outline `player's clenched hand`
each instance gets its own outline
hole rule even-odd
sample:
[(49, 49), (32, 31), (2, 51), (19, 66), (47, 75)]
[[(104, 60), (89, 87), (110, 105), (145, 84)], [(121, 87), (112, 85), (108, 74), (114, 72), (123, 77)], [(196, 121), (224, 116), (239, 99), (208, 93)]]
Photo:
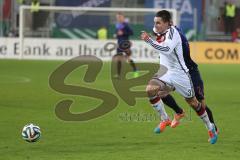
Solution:
[(117, 33), (118, 37), (119, 36), (123, 35), (123, 31), (122, 30), (118, 30)]
[(151, 36), (147, 35), (149, 34), (144, 31), (142, 31), (141, 34), (141, 39), (144, 40), (150, 39), (148, 38)]

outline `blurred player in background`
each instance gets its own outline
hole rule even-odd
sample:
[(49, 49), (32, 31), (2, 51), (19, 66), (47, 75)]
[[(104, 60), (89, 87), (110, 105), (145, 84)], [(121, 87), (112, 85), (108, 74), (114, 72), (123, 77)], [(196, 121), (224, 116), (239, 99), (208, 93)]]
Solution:
[(138, 74), (136, 66), (134, 62), (131, 58), (131, 43), (129, 40), (129, 36), (133, 35), (133, 32), (131, 28), (129, 27), (128, 22), (127, 22), (123, 13), (119, 12), (116, 16), (117, 21), (116, 26), (116, 35), (118, 46), (116, 55), (114, 55), (113, 60), (117, 65), (117, 74), (113, 77), (118, 78), (120, 78), (121, 74), (122, 64), (123, 61), (127, 60), (130, 64), (133, 69), (134, 73), (134, 77), (138, 77)]
[(232, 41), (235, 42), (240, 43), (240, 27), (235, 28), (237, 29), (232, 33)]
[(209, 117), (206, 111), (204, 103), (199, 102), (195, 96), (194, 89), (191, 78), (189, 74), (189, 69), (185, 61), (184, 56), (184, 45), (185, 43), (182, 39), (181, 34), (177, 28), (171, 25), (171, 13), (165, 10), (161, 11), (157, 12), (154, 18), (154, 22), (155, 32), (159, 34), (159, 35), (163, 35), (160, 42), (153, 40), (146, 32), (142, 32), (141, 39), (142, 39), (154, 48), (158, 50), (160, 55), (160, 65), (164, 66), (168, 69), (166, 73), (162, 75), (157, 75), (150, 80), (146, 88), (147, 93), (151, 104), (158, 112), (162, 120), (159, 125), (155, 130), (156, 134), (161, 132), (162, 125), (171, 125), (171, 121), (168, 116), (164, 108), (164, 105), (161, 99), (165, 97), (172, 91), (176, 90), (179, 94), (183, 96), (188, 104), (195, 110), (197, 114), (202, 120), (208, 130), (210, 144), (216, 143), (218, 136), (214, 124), (210, 122)]
[(101, 26), (98, 30), (97, 33), (97, 38), (100, 40), (106, 40), (107, 38), (108, 32), (106, 27), (105, 26)]
[(234, 4), (230, 1), (226, 2), (225, 3), (225, 8), (224, 8), (225, 10), (224, 15), (225, 13), (224, 17), (225, 23), (224, 29), (225, 27), (225, 34), (229, 34), (229, 33), (231, 34), (234, 30), (235, 23), (236, 13), (236, 5)]

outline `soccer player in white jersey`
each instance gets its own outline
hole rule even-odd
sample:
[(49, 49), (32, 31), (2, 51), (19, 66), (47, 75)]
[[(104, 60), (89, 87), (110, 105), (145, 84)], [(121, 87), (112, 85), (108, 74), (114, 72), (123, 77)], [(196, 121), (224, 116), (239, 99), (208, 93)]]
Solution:
[(162, 98), (169, 94), (169, 92), (176, 90), (180, 95), (184, 97), (187, 103), (195, 110), (198, 115), (203, 121), (208, 131), (211, 145), (212, 144), (216, 143), (218, 136), (214, 126), (210, 121), (208, 116), (206, 112), (204, 104), (202, 104), (196, 99), (191, 79), (188, 72), (189, 70), (186, 65), (184, 59), (183, 54), (182, 41), (180, 35), (178, 31), (175, 27), (171, 25), (171, 13), (165, 10), (157, 12), (154, 18), (154, 27), (157, 33), (164, 35), (160, 43), (152, 39), (146, 32), (142, 32), (141, 39), (159, 51), (160, 59), (160, 65), (167, 68), (167, 72), (162, 75), (158, 75), (152, 78), (148, 83), (146, 90), (151, 104), (158, 112), (161, 118), (161, 121), (159, 125), (155, 130), (156, 133), (161, 133), (167, 125), (171, 125), (171, 121), (166, 112), (163, 104), (161, 98)]

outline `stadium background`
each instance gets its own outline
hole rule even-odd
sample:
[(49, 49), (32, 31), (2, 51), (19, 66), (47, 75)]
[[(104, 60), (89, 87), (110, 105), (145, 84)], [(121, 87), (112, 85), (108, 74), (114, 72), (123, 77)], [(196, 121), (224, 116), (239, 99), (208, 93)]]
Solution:
[[(87, 68), (81, 67), (73, 71), (65, 81), (76, 86), (82, 85), (111, 93), (118, 98), (118, 106), (109, 113), (91, 121), (83, 122), (64, 121), (58, 118), (55, 113), (55, 107), (58, 102), (65, 99), (73, 99), (74, 103), (70, 110), (74, 113), (85, 112), (100, 104), (100, 100), (87, 97), (58, 93), (49, 86), (49, 78), (53, 71), (70, 58), (75, 57), (76, 46), (82, 46), (81, 51), (91, 53), (95, 48), (102, 49), (102, 45), (96, 37), (97, 30), (103, 25), (107, 26), (108, 34), (108, 40), (102, 42), (115, 41), (113, 37), (115, 21), (112, 17), (95, 18), (94, 23), (85, 27), (87, 19), (81, 20), (73, 15), (67, 16), (63, 19), (55, 19), (54, 24), (50, 23), (49, 18), (50, 14), (40, 11), (36, 14), (27, 14), (24, 35), (29, 46), (40, 48), (46, 47), (55, 48), (61, 46), (70, 48), (71, 52), (57, 55), (52, 53), (44, 55), (43, 50), (35, 53), (30, 50), (24, 54), (23, 59), (19, 60), (20, 56), (19, 43), (19, 27), (18, 18), (20, 2), (11, 0), (0, 0), (0, 23), (0, 159), (8, 160), (21, 159), (136, 159), (220, 159), (240, 159), (240, 152), (239, 104), (240, 77), (239, 73), (240, 43), (231, 42), (231, 34), (224, 34), (224, 23), (222, 17), (224, 10), (224, 0), (107, 0), (40, 0), (40, 6), (75, 6), (99, 7), (170, 8), (176, 8), (180, 14), (180, 25), (190, 41), (192, 56), (198, 62), (201, 73), (205, 83), (206, 100), (213, 112), (220, 131), (219, 140), (216, 145), (211, 146), (207, 142), (207, 134), (202, 123), (179, 95), (174, 94), (178, 102), (187, 112), (187, 117), (183, 120), (182, 125), (175, 129), (167, 129), (163, 135), (155, 135), (152, 130), (159, 120), (145, 98), (137, 98), (137, 103), (132, 107), (123, 101), (114, 88), (111, 78), (111, 61), (105, 62), (95, 82), (88, 83), (83, 80)], [(138, 42), (139, 32), (144, 29), (150, 31), (152, 26), (144, 20), (136, 19), (137, 15), (132, 14), (130, 24), (136, 34), (131, 38), (136, 46), (135, 53), (137, 62), (145, 60), (149, 61), (156, 60), (156, 57), (147, 55), (139, 56), (142, 43)], [(24, 125), (31, 122), (37, 124), (41, 127), (42, 137), (38, 143), (29, 144), (21, 139), (21, 130)], [(240, 25), (240, 0), (231, 0), (237, 7), (235, 22), (235, 28)], [(31, 5), (31, 0), (26, 0), (25, 5)], [(167, 107), (167, 111), (170, 115), (174, 113)], [(104, 59), (100, 52), (96, 54)], [(139, 87), (144, 91), (144, 85)], [(194, 8), (197, 13), (194, 17)], [(108, 55), (107, 61), (112, 56)]]

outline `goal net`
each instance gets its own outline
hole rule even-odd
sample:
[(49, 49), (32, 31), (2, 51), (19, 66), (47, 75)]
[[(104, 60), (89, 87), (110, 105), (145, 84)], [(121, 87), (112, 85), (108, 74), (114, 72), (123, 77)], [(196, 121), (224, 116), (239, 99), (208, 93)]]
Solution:
[[(40, 6), (38, 12), (32, 12), (30, 6), (21, 6), (20, 13), (19, 40), (19, 57), (26, 59), (61, 59), (66, 60), (81, 55), (94, 55), (104, 60), (109, 60), (116, 52), (116, 44), (115, 46), (116, 41), (115, 32), (117, 24), (116, 19), (116, 14), (120, 12), (124, 14), (126, 23), (130, 26), (134, 33), (130, 38), (132, 45), (133, 58), (142, 61), (146, 60), (149, 61), (156, 60), (156, 56), (152, 48), (147, 48), (139, 38), (142, 30), (151, 33), (153, 28), (153, 19), (156, 12), (163, 9), (143, 8), (110, 8), (96, 7), (92, 8), (86, 7), (71, 7), (49, 6)], [(172, 15), (173, 24), (177, 25), (179, 21), (178, 14), (175, 9), (167, 9)], [(101, 29), (106, 30), (106, 39), (104, 35), (100, 35)]]

